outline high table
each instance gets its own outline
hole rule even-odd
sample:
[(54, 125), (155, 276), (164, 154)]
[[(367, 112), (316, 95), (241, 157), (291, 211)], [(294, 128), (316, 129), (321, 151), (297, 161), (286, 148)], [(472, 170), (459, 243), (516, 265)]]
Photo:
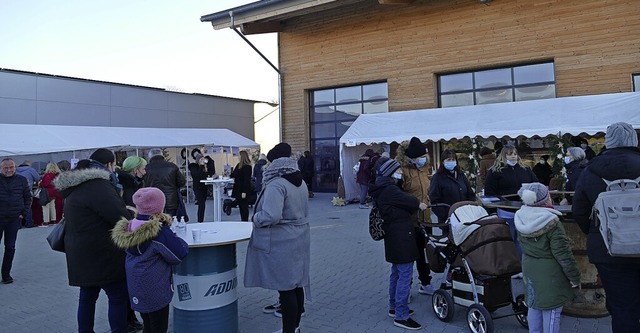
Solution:
[[(176, 333), (208, 332), (233, 333), (238, 332), (238, 320), (236, 258), (236, 243), (250, 239), (253, 224), (245, 222), (188, 223), (186, 235), (179, 235), (189, 244), (189, 253), (180, 264), (175, 267), (173, 273), (173, 285), (175, 293), (171, 303), (173, 307), (173, 328)], [(195, 243), (191, 234), (194, 229), (202, 230), (201, 242)]]
[(229, 178), (219, 178), (217, 179), (213, 179), (201, 180), (201, 182), (207, 185), (213, 185), (213, 199), (214, 203), (213, 210), (213, 222), (221, 221), (223, 201), (223, 190), (226, 184), (233, 182), (233, 179)]

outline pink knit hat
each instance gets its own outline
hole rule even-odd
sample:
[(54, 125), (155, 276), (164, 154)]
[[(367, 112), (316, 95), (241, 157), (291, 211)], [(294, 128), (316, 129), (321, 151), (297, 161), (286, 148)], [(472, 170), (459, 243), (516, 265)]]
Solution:
[(160, 189), (153, 187), (145, 187), (147, 188), (142, 188), (135, 192), (133, 196), (133, 201), (137, 208), (138, 214), (145, 215), (152, 215), (163, 212), (166, 200), (164, 193)]

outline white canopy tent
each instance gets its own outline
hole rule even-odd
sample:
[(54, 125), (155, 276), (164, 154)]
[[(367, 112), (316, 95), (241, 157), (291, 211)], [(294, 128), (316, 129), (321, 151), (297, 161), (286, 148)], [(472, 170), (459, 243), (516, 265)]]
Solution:
[(592, 135), (605, 131), (609, 124), (622, 121), (631, 124), (635, 129), (640, 128), (640, 93), (633, 92), (525, 101), (517, 102), (442, 108), (360, 115), (340, 139), (340, 166), (345, 188), (345, 200), (351, 200), (358, 197), (359, 189), (352, 174), (352, 168), (367, 148), (375, 147), (384, 143), (401, 142), (415, 136), (424, 141), (435, 141), (468, 138), (511, 137), (545, 137), (549, 135), (566, 134), (578, 135), (583, 134)]
[(159, 128), (98, 127), (94, 126), (29, 125), (25, 124), (0, 124), (0, 156), (21, 156), (59, 152), (67, 152), (101, 148), (124, 148), (177, 147), (200, 146), (204, 145), (211, 146), (255, 148), (259, 146), (256, 142), (227, 129)]

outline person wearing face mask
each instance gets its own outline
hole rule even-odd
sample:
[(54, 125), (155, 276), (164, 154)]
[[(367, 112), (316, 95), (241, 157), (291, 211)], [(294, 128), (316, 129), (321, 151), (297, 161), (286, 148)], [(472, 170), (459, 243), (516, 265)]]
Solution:
[(408, 303), (413, 272), (413, 263), (418, 257), (420, 250), (415, 241), (413, 222), (412, 218), (419, 210), (423, 211), (427, 209), (428, 205), (414, 196), (402, 191), (398, 185), (399, 181), (403, 178), (403, 171), (397, 161), (382, 156), (375, 162), (376, 180), (370, 186), (369, 192), (376, 204), (384, 221), (382, 227), (385, 232), (384, 243), (386, 261), (391, 263), (391, 272), (389, 280), (389, 306), (388, 315), (394, 319), (394, 325), (405, 329), (418, 330), (422, 326), (411, 318), (413, 311), (409, 309)]
[[(565, 167), (566, 171), (566, 176), (565, 191), (574, 191), (579, 178), (583, 170), (587, 167), (588, 162), (586, 158), (586, 154), (582, 148), (578, 147), (569, 147), (564, 158)], [(565, 199), (560, 204), (572, 204), (572, 196), (567, 195)]]
[(133, 194), (139, 189), (143, 187), (143, 178), (146, 173), (145, 168), (147, 163), (144, 158), (137, 156), (128, 156), (123, 162), (122, 168), (116, 170), (119, 183), (123, 189), (122, 197), (126, 205), (133, 207), (134, 205), (132, 198)]
[[(530, 168), (522, 163), (515, 146), (507, 143), (501, 151), (494, 164), (489, 171), (485, 185), (485, 196), (496, 197), (506, 196), (509, 200), (520, 200), (517, 194), (523, 183), (528, 183), (539, 182), (539, 180)], [(519, 243), (517, 239), (517, 232), (515, 228), (514, 221), (515, 211), (501, 209), (497, 209), (497, 215), (505, 220), (509, 225), (510, 229), (520, 258), (523, 254)]]
[(533, 168), (533, 172), (536, 176), (538, 178), (539, 182), (549, 187), (549, 184), (553, 175), (552, 168), (548, 163), (549, 155), (542, 155), (539, 160), (537, 164)]
[[(415, 197), (420, 201), (429, 205), (430, 201), (428, 193), (430, 185), (430, 177), (431, 172), (426, 148), (419, 138), (413, 136), (410, 141), (406, 141), (399, 145), (397, 151), (396, 160), (401, 166), (402, 174), (402, 178), (399, 186), (407, 193)], [(425, 238), (423, 233), (419, 230), (418, 223), (431, 223), (431, 209), (428, 208), (421, 211), (416, 211), (410, 216), (414, 226), (415, 240), (419, 250), (418, 253), (419, 257), (416, 261), (419, 283), (420, 281), (418, 292), (421, 294), (432, 295), (436, 288), (431, 285), (432, 278), (429, 265), (426, 260), (425, 251)]]
[(588, 141), (587, 141), (584, 139), (583, 138), (580, 142), (580, 148), (582, 148), (585, 153), (586, 160), (589, 161), (595, 157), (596, 155), (592, 148), (588, 145)]
[[(445, 150), (442, 154), (441, 165), (433, 176), (431, 182), (429, 190), (429, 196), (432, 205), (439, 204), (446, 204), (450, 206), (461, 201), (475, 201), (476, 197), (471, 185), (464, 173), (458, 165), (457, 156), (456, 152), (452, 150)], [(434, 213), (438, 218), (438, 223), (442, 223), (447, 222), (449, 207), (444, 206), (436, 206), (432, 208)]]

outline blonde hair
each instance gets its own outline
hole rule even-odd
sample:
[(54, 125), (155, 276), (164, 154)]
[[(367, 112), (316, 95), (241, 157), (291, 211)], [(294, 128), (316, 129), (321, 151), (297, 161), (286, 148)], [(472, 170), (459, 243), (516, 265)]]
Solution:
[[(502, 148), (493, 165), (490, 169), (495, 172), (499, 172), (507, 166), (507, 160), (506, 155), (513, 152), (517, 153), (517, 148), (512, 145), (507, 145)], [(517, 164), (523, 167), (528, 167), (522, 163), (522, 160), (518, 154)]]
[(246, 165), (252, 166), (251, 165), (251, 161), (250, 159), (247, 151), (244, 150), (239, 152), (240, 157), (239, 166), (241, 168)]
[(45, 169), (45, 173), (52, 173), (57, 174), (61, 172), (59, 167), (55, 163), (49, 162), (46, 167)]

